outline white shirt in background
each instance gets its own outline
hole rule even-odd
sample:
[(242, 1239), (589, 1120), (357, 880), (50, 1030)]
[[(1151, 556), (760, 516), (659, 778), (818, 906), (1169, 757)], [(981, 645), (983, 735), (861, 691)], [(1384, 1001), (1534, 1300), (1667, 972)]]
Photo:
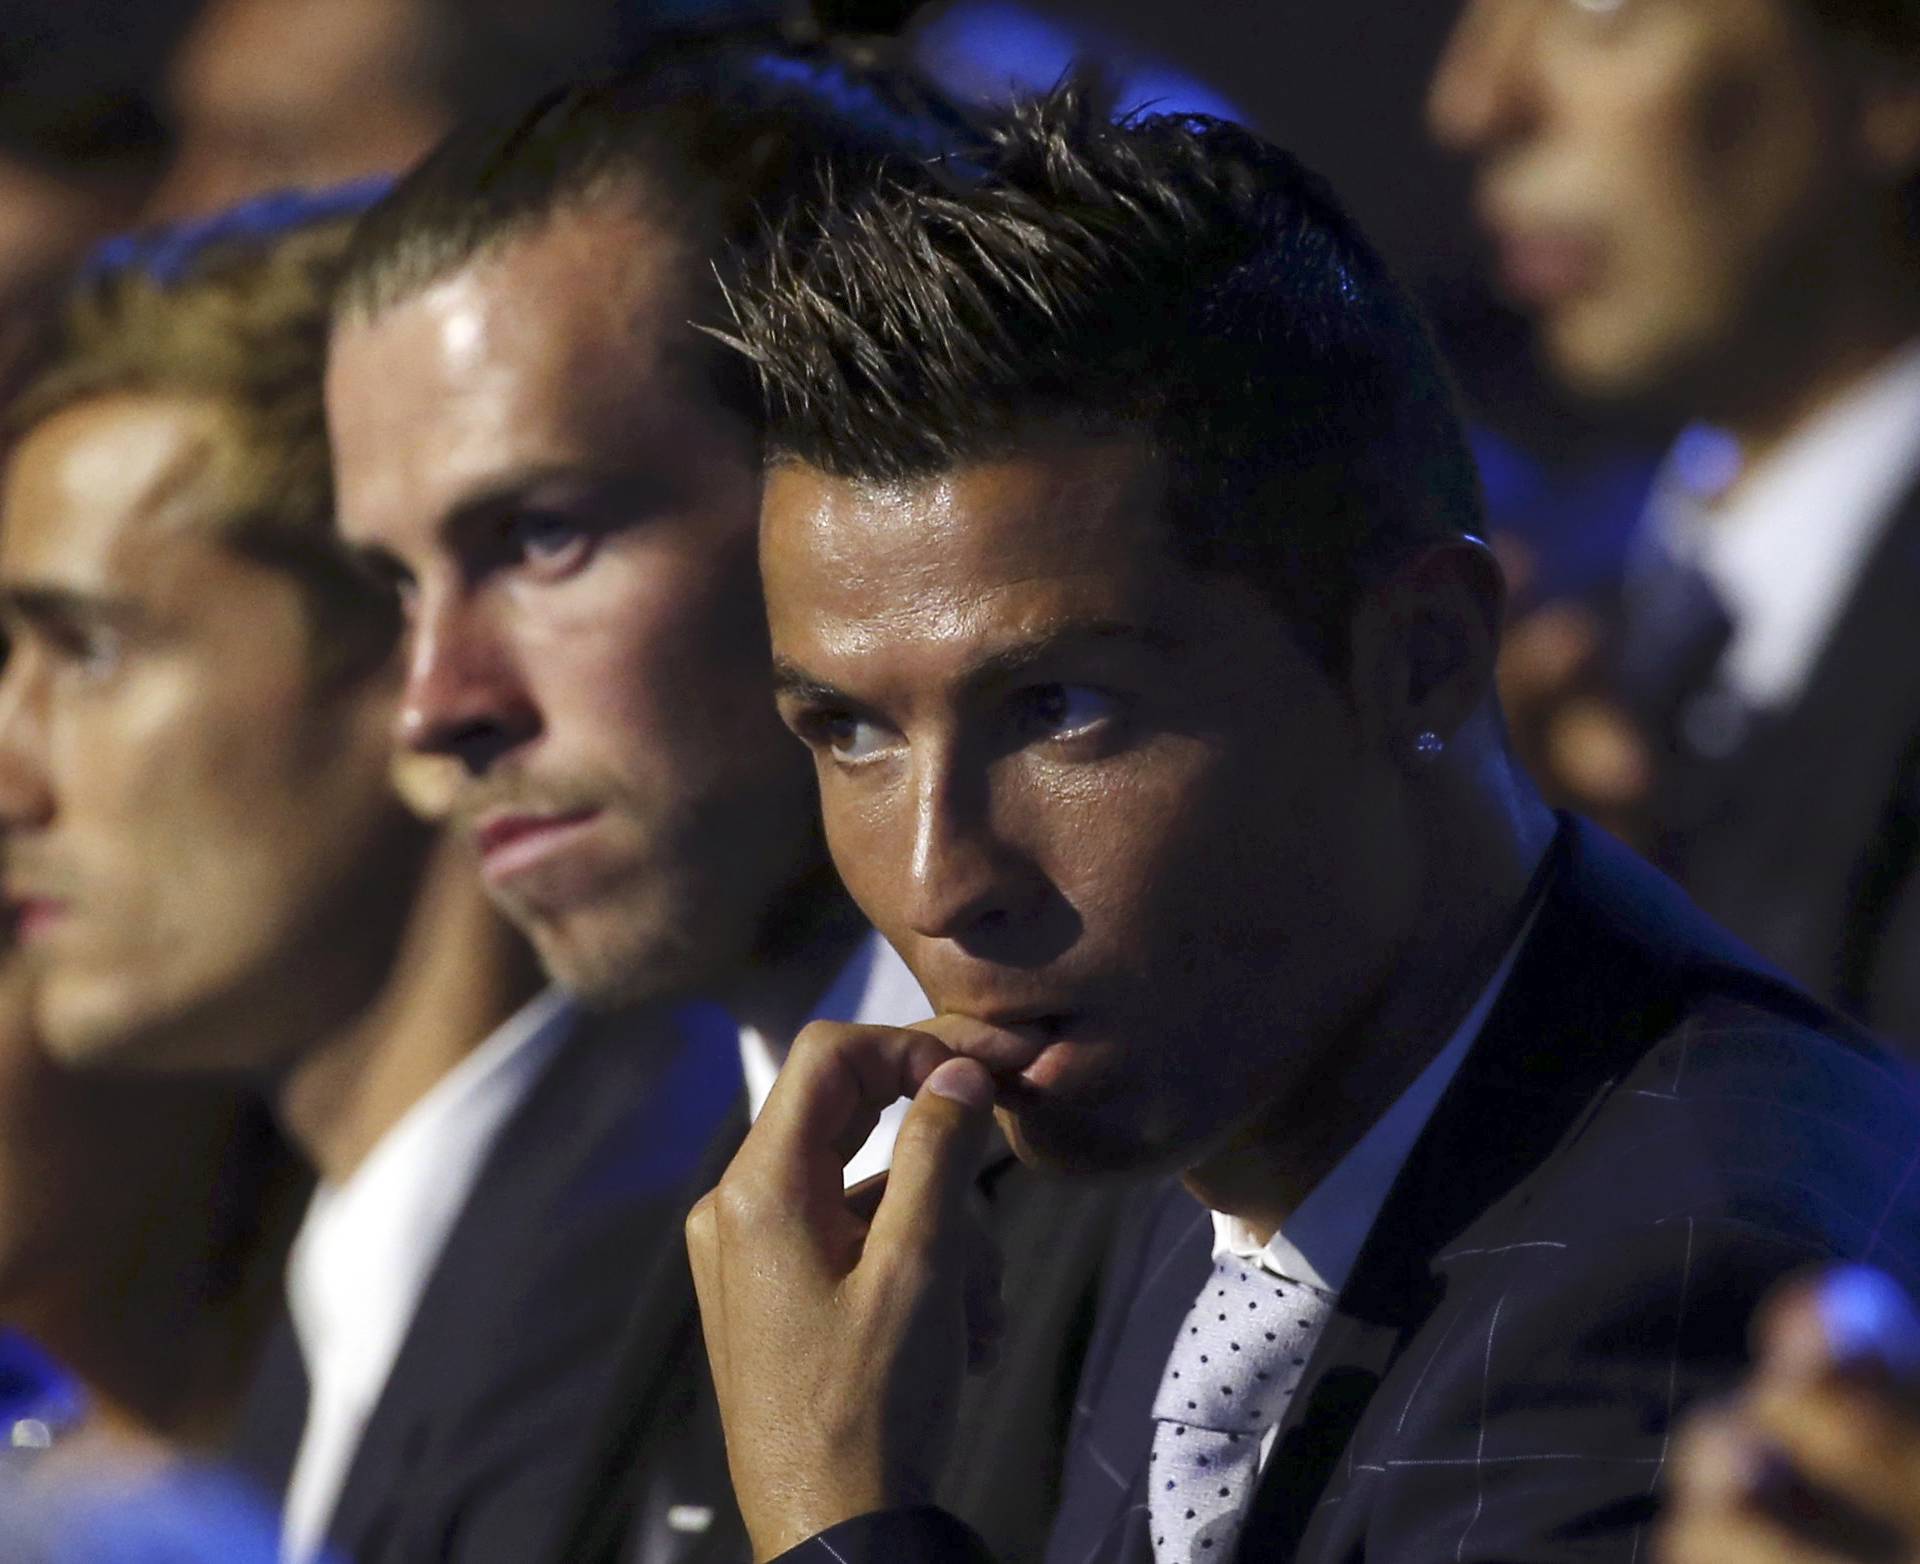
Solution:
[(1734, 630), (1717, 669), (1721, 680), (1750, 709), (1784, 708), (1800, 694), (1902, 498), (1920, 479), (1920, 344), (1915, 342), (1809, 422), (1761, 462), (1744, 468), (1732, 438), (1702, 425), (1683, 432), (1658, 475), (1646, 515), (1656, 543), (1675, 558), (1698, 565), (1733, 620)]
[[(841, 1021), (880, 1026), (910, 1026), (932, 1017), (931, 1005), (899, 956), (877, 932), (870, 932), (827, 989), (807, 1019)], [(777, 1045), (754, 1028), (740, 1027), (740, 1043), (749, 1115), (758, 1118), (793, 1039), (780, 1039)], [(889, 1168), (893, 1144), (909, 1103), (904, 1098), (886, 1109), (872, 1134), (844, 1171), (847, 1187)]]
[(517, 1012), (449, 1072), (393, 1126), (346, 1181), (317, 1188), (295, 1240), (288, 1263), (288, 1305), (310, 1386), (307, 1416), (287, 1495), (280, 1554), (283, 1564), (307, 1564), (318, 1555), (364, 1428), (386, 1384), (429, 1277), (500, 1130), (533, 1088), (573, 1024), (576, 1012), (558, 990), (549, 988)]

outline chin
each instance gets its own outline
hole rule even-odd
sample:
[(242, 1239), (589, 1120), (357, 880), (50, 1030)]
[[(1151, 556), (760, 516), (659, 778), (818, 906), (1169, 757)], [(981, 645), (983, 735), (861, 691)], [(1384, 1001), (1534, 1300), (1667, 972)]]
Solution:
[(1137, 1119), (1110, 1105), (1099, 1112), (1076, 1108), (1032, 1091), (1004, 1091), (997, 1117), (1011, 1148), (1022, 1163), (1042, 1173), (1064, 1176), (1143, 1174), (1177, 1171), (1182, 1163), (1178, 1153), (1155, 1142)]
[(621, 907), (595, 906), (550, 919), (516, 919), (530, 939), (546, 975), (571, 998), (591, 1010), (606, 1010), (654, 1002), (664, 997), (694, 991), (712, 982), (716, 976), (699, 951), (686, 943), (683, 929), (664, 930), (654, 917), (628, 913)]
[(1702, 352), (1692, 340), (1696, 334), (1676, 321), (1659, 322), (1625, 311), (1608, 311), (1596, 305), (1588, 311), (1575, 310), (1545, 326), (1543, 341), (1549, 365), (1556, 376), (1579, 397), (1601, 404), (1648, 403), (1692, 414), (1698, 410), (1685, 407), (1699, 378), (1697, 368)]

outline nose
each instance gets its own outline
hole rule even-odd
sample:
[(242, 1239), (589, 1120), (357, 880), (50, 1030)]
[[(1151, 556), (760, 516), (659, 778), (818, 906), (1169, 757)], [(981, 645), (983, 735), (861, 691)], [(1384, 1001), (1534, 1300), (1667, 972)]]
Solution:
[(1441, 144), (1460, 152), (1482, 152), (1523, 124), (1532, 110), (1532, 56), (1543, 0), (1466, 0), (1442, 51), (1429, 88), (1426, 113), (1430, 131)]
[(408, 640), (405, 683), (398, 716), (399, 744), (405, 752), (452, 757), (471, 775), (482, 775), (503, 756), (530, 741), (541, 729), (539, 713), (508, 638), (494, 620), (497, 608), (473, 594), (452, 590), (436, 594), (422, 592), (415, 602)]
[(908, 901), (906, 921), (916, 935), (966, 944), (1005, 933), (1026, 921), (1046, 896), (1045, 878), (1033, 860), (995, 828), (991, 777), (985, 766), (957, 766), (951, 758), (933, 754), (917, 756), (914, 766), (914, 832), (906, 886)]
[(44, 681), (33, 651), (15, 647), (0, 667), (0, 828), (9, 831), (33, 830), (50, 824), (54, 813), (53, 794), (46, 765), (47, 739)]

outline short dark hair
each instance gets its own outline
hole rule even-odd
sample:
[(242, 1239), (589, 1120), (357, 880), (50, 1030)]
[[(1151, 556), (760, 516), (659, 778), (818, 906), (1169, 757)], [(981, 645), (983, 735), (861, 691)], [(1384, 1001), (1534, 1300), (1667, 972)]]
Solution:
[(1881, 50), (1912, 63), (1920, 63), (1920, 5), (1913, 0), (1804, 0), (1818, 24), (1838, 33), (1859, 38)]
[(1347, 617), (1364, 570), (1386, 548), (1478, 530), (1479, 487), (1442, 366), (1413, 307), (1323, 182), (1287, 154), (1233, 123), (1192, 115), (1115, 118), (1093, 85), (1074, 79), (1016, 106), (974, 171), (890, 169), (877, 179), (845, 183), (794, 217), (732, 290), (733, 341), (758, 368), (767, 398), (767, 453), (860, 481), (914, 480), (1016, 448), (1046, 425), (1142, 437), (1168, 462), (1173, 530), (1183, 558), (1246, 572), (1274, 593), (1323, 662), (1341, 664)]
[[(563, 210), (611, 201), (641, 212), (671, 213), (669, 232), (689, 256), (692, 288), (712, 287), (715, 267), (749, 247), (766, 228), (762, 213), (775, 212), (812, 189), (814, 181), (889, 161), (935, 159), (980, 138), (971, 116), (907, 71), (855, 60), (832, 49), (699, 40), (660, 48), (645, 67), (553, 92), (509, 124), (472, 126), (454, 133), (361, 222), (336, 296), (336, 318), (371, 318), (545, 224)], [(737, 360), (690, 333), (714, 371), (718, 393), (740, 412), (757, 416), (758, 398)]]

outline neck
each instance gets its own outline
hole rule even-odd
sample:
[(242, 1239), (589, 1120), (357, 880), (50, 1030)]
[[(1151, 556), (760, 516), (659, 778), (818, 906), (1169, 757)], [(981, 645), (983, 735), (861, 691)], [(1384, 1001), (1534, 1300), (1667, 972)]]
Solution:
[(866, 923), (829, 868), (811, 875), (784, 900), (777, 916), (756, 953), (727, 992), (725, 1003), (737, 1022), (756, 1031), (782, 1054), (834, 977), (869, 931)]
[(124, 1200), (91, 1203), (98, 1221), (61, 1264), (34, 1268), (0, 1298), (0, 1317), (38, 1343), (83, 1384), (87, 1405), (86, 1444), (128, 1456), (143, 1451), (219, 1451), (253, 1374), (261, 1340), (277, 1311), (283, 1263), (307, 1188), (306, 1174), (281, 1141), (235, 1134), (235, 1110), (229, 1099), (207, 1117), (189, 1082), (153, 1081), (154, 1108), (180, 1127), (180, 1154), (148, 1168), (127, 1170), (142, 1184)]
[(1276, 1098), (1184, 1176), (1186, 1187), (1208, 1208), (1242, 1219), (1264, 1244), (1442, 1050), (1497, 971), (1516, 933), (1535, 874), (1551, 844), (1556, 824), (1550, 812), (1506, 770), (1497, 801), (1490, 801), (1482, 778), (1468, 807), (1425, 837), (1435, 845), (1425, 865), (1414, 918), (1381, 967), (1383, 978), (1322, 1035), (1300, 1042), (1305, 1067)]
[(1920, 295), (1914, 262), (1905, 254), (1881, 262), (1888, 275), (1876, 282), (1823, 290), (1827, 307), (1816, 311), (1804, 303), (1781, 318), (1792, 332), (1769, 342), (1759, 336), (1724, 366), (1730, 372), (1706, 394), (1700, 413), (1738, 439), (1748, 472), (1761, 464), (1860, 385), (1882, 370), (1893, 356), (1920, 335)]
[(464, 845), (448, 832), (434, 845), (384, 984), (368, 1006), (299, 1060), (280, 1084), (278, 1103), (282, 1122), (326, 1183), (340, 1183), (425, 1094), (540, 989), (541, 976), (530, 949), (487, 901), (478, 871)]

